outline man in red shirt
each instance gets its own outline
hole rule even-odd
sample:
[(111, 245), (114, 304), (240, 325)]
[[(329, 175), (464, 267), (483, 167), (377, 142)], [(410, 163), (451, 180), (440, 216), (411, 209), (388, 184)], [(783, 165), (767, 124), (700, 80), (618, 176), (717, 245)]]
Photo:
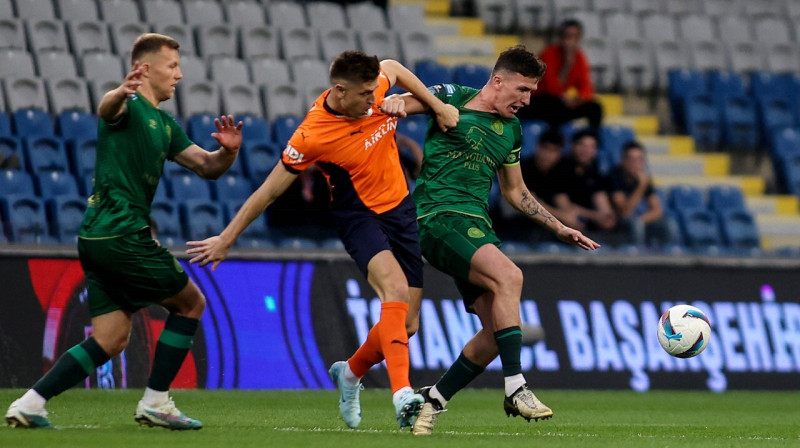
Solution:
[(559, 26), (559, 42), (546, 47), (540, 55), (540, 59), (546, 64), (547, 68), (539, 84), (539, 88), (531, 98), (529, 105), (521, 109), (516, 115), (521, 119), (534, 119), (546, 121), (552, 127), (558, 127), (577, 118), (587, 118), (591, 127), (596, 130), (601, 124), (603, 111), (599, 103), (594, 100), (594, 89), (590, 76), (590, 66), (587, 56), (580, 47), (583, 30), (582, 24), (575, 19), (568, 19)]

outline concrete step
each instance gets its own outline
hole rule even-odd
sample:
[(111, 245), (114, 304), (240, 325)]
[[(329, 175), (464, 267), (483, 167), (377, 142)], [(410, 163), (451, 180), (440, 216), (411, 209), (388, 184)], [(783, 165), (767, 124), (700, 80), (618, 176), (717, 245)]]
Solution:
[(626, 126), (632, 128), (636, 136), (640, 138), (644, 136), (654, 136), (658, 134), (659, 130), (659, 124), (657, 116), (645, 115), (638, 116), (620, 115), (618, 116), (608, 116), (604, 117), (604, 124), (614, 124)]
[(765, 189), (765, 182), (761, 177), (755, 176), (695, 176), (683, 175), (665, 176), (654, 176), (653, 180), (656, 187), (661, 188), (668, 188), (675, 185), (691, 185), (699, 188), (706, 189), (714, 185), (729, 185), (736, 186), (742, 190), (745, 195), (762, 196)]
[(624, 105), (624, 100), (621, 95), (611, 94), (596, 94), (595, 97), (602, 107), (605, 117), (619, 116), (623, 115)]
[(766, 249), (771, 249), (786, 246), (800, 246), (800, 215), (791, 216), (787, 215), (757, 214), (756, 220), (762, 242), (762, 247)]
[(492, 67), (497, 56), (500, 52), (509, 47), (517, 44), (519, 40), (516, 36), (506, 35), (476, 36), (450, 35), (440, 35), (435, 37), (436, 46), (439, 58), (444, 57), (452, 57), (475, 56), (492, 58), (492, 63), (487, 66)]
[(648, 162), (651, 173), (656, 176), (727, 176), (730, 172), (730, 157), (726, 154), (714, 154), (678, 155), (665, 154), (667, 155), (649, 155)]
[(450, 14), (451, 4), (449, 0), (390, 0), (390, 4), (424, 4), (426, 16), (447, 16)]
[(800, 237), (793, 235), (770, 235), (764, 236), (762, 231), (761, 243), (761, 247), (767, 250), (772, 249), (776, 249), (782, 247), (800, 247)]
[(465, 36), (482, 36), (485, 34), (483, 21), (477, 18), (455, 17), (434, 16), (426, 15), (425, 20), (425, 24), (435, 36), (444, 35), (448, 35), (452, 36), (456, 35)]
[(647, 154), (668, 154), (678, 156), (685, 156), (695, 154), (695, 144), (693, 139), (689, 136), (670, 135), (666, 136), (636, 136), (639, 140), (646, 148)]
[(780, 215), (797, 216), (800, 212), (800, 201), (797, 196), (783, 195), (769, 195), (765, 196), (754, 196), (746, 197), (746, 206), (751, 213), (765, 215)]

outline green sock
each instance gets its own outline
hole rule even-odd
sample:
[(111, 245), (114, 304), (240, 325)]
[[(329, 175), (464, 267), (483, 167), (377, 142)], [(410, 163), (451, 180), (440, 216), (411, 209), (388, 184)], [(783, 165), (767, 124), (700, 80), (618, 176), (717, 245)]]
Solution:
[(170, 314), (157, 343), (152, 371), (148, 383), (148, 387), (156, 391), (167, 391), (178, 372), (193, 342), (193, 338), (199, 325), (199, 320), (178, 315)]
[(94, 338), (90, 337), (61, 355), (53, 366), (32, 388), (47, 400), (69, 389), (88, 376), (99, 366), (105, 364), (110, 358), (99, 345)]
[(513, 326), (498, 331), (493, 334), (496, 342), (501, 360), (504, 378), (522, 373), (520, 357), (522, 344), (522, 335), (520, 326)]
[(475, 378), (483, 372), (485, 368), (477, 365), (466, 358), (462, 351), (457, 359), (439, 380), (436, 384), (436, 388), (441, 394), (448, 402), (457, 392), (465, 387)]

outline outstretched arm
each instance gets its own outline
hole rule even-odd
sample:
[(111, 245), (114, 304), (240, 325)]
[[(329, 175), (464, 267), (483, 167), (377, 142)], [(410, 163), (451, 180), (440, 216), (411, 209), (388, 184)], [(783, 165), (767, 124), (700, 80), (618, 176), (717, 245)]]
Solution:
[(217, 132), (210, 134), (221, 146), (218, 150), (210, 152), (205, 150), (197, 145), (192, 145), (177, 155), (175, 161), (206, 179), (216, 179), (226, 172), (235, 161), (242, 141), (241, 129), (244, 124), (240, 121), (235, 125), (233, 116), (229, 115), (214, 119)]
[(142, 85), (141, 74), (138, 61), (133, 66), (121, 85), (115, 89), (108, 92), (104, 95), (98, 107), (98, 116), (107, 122), (113, 123), (125, 112), (126, 108), (125, 102), (128, 97), (136, 92), (137, 88)]
[(405, 107), (405, 113), (410, 114), (424, 113), (428, 111), (433, 111), (436, 116), (440, 129), (445, 132), (450, 129), (456, 126), (458, 122), (458, 111), (454, 106), (444, 103), (431, 93), (423, 83), (409, 70), (397, 61), (388, 59), (381, 62), (381, 68), (388, 77), (392, 85), (396, 84), (410, 93), (414, 97), (404, 95), (400, 97), (406, 102)]
[(566, 226), (557, 219), (539, 203), (524, 183), (519, 165), (504, 165), (498, 173), (499, 185), (504, 198), (515, 208), (532, 220), (547, 228), (556, 235), (563, 242), (578, 246), (585, 250), (596, 250), (600, 245), (584, 235), (579, 231)]
[(289, 171), (284, 167), (283, 163), (279, 161), (270, 173), (262, 185), (247, 199), (234, 218), (223, 231), (220, 235), (208, 238), (202, 241), (190, 241), (186, 244), (191, 247), (186, 253), (195, 256), (189, 261), (203, 266), (212, 263), (212, 271), (226, 258), (228, 252), (240, 234), (245, 230), (248, 225), (262, 214), (270, 204), (286, 191), (298, 175)]

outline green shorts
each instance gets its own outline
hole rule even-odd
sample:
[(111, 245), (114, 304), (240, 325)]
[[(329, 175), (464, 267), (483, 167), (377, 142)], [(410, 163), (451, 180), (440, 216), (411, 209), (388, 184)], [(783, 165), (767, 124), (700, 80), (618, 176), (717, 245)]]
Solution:
[(150, 305), (159, 303), (178, 294), (188, 283), (189, 277), (175, 258), (166, 248), (158, 246), (151, 236), (150, 229), (146, 228), (135, 233), (119, 237), (100, 239), (78, 238), (79, 258), (87, 279), (90, 313), (92, 317), (118, 310), (123, 310), (132, 312)]
[(477, 250), (483, 245), (492, 244), (499, 248), (501, 244), (490, 224), (485, 220), (479, 217), (452, 212), (441, 212), (419, 219), (419, 226), (420, 241), (423, 254), (430, 264), (454, 278), (457, 288), (462, 295), (465, 307), (469, 312), (474, 312), (473, 305), (475, 301), (486, 290), (469, 282), (469, 274), (471, 267), (471, 260)]

